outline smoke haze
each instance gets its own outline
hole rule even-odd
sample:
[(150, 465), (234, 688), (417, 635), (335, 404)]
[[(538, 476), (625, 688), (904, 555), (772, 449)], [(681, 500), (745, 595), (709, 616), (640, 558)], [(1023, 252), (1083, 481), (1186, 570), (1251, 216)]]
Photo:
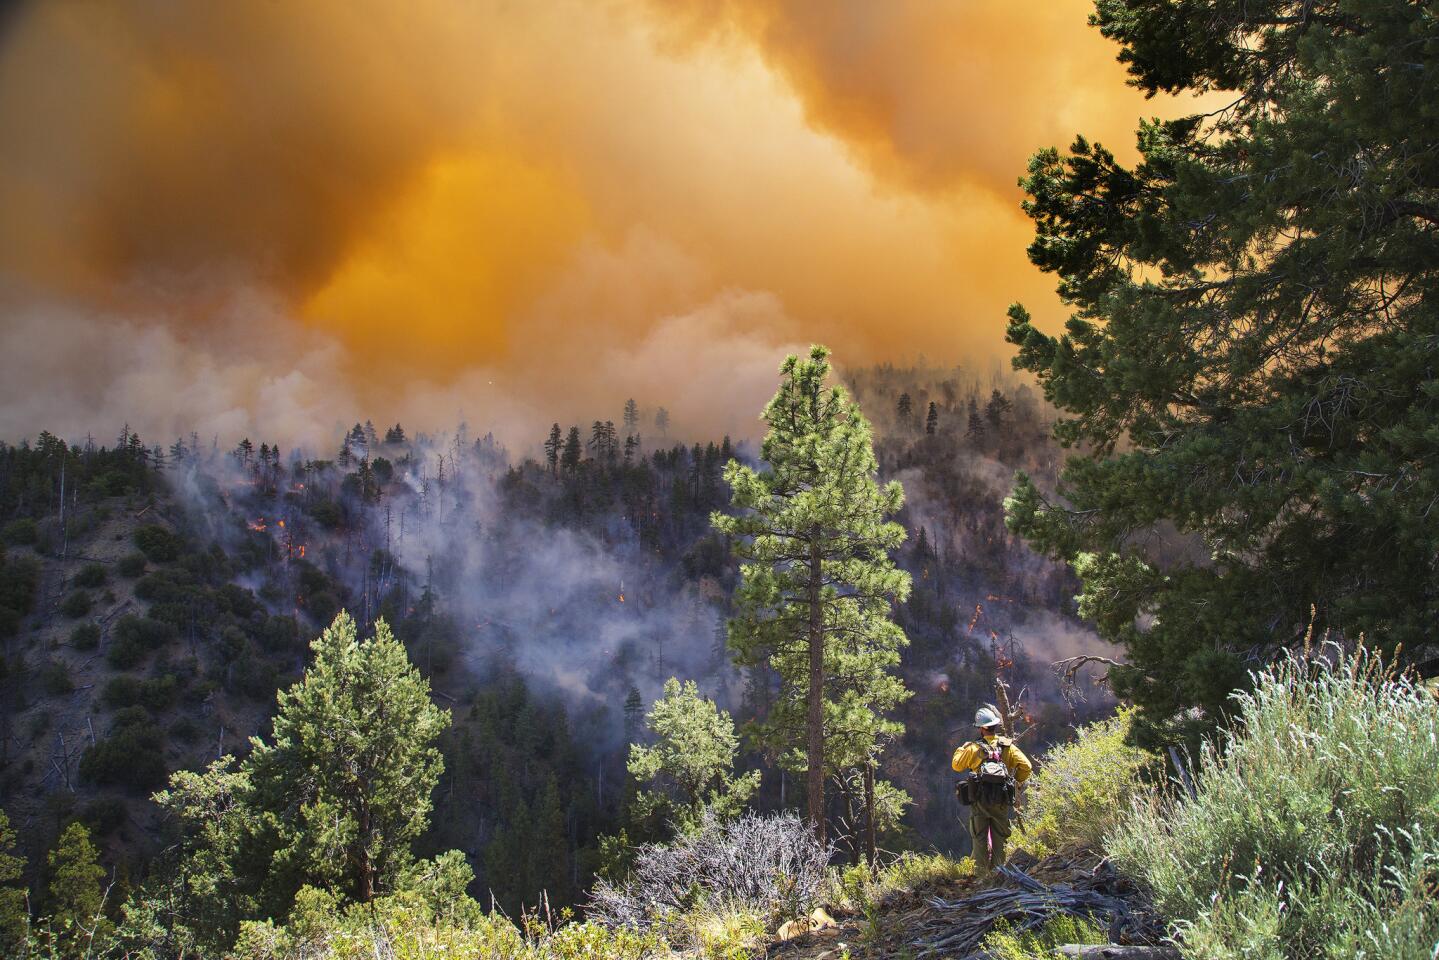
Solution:
[(192, 430), (229, 442), (246, 433), (297, 443), (331, 439), (336, 419), (451, 423), (458, 412), (527, 444), (553, 419), (580, 419), (631, 397), (670, 407), (679, 430), (746, 432), (771, 389), (778, 355), (796, 345), (825, 340), (852, 363), (926, 354), (956, 360), (1000, 354), (1003, 306), (1022, 297), (1051, 320), (1061, 315), (1048, 281), (1026, 264), (1027, 227), (1014, 183), (1030, 151), (1085, 130), (1128, 148), (1143, 99), (1125, 87), (1111, 46), (1086, 25), (1082, 0), (1019, 4), (980, 0), (774, 4), (760, 0), (475, 2), (162, 3), (154, 0), (20, 4), (0, 36), (0, 436), (11, 440), (46, 427), (71, 437), (128, 421), (153, 441)]

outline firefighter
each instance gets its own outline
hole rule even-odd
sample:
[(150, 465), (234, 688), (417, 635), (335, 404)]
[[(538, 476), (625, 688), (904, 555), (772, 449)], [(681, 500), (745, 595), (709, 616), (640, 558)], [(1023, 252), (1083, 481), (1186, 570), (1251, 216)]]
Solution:
[(981, 877), (1005, 862), (1005, 845), (1011, 831), (1010, 823), (1019, 786), (1030, 777), (1033, 766), (1011, 739), (1000, 735), (1001, 721), (996, 708), (984, 705), (976, 712), (975, 721), (980, 737), (959, 747), (952, 757), (952, 767), (957, 773), (972, 772), (971, 778), (963, 783), (964, 799), (970, 805), (970, 829), (973, 846), (973, 856)]

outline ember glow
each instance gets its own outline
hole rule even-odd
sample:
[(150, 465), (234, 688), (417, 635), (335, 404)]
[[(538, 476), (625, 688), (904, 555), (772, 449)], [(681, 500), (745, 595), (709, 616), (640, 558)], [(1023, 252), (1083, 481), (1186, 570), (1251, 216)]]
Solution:
[(586, 0), (249, 3), (19, 2), (0, 39), (0, 434), (49, 429), (78, 435), (122, 414), (147, 437), (269, 435), (290, 444), (326, 440), (339, 407), (386, 422), (447, 423), (458, 409), (488, 411), (509, 439), (634, 395), (669, 405), (678, 431), (747, 431), (771, 386), (776, 353), (818, 339), (856, 360), (998, 357), (1003, 306), (1020, 297), (1054, 320), (1062, 311), (1023, 253), (1030, 234), (1014, 183), (1033, 149), (1095, 132), (1126, 157), (1137, 115), (1180, 111), (1125, 89), (1113, 47), (1085, 23), (1085, 0), (903, 0), (784, 4), (768, 0)]

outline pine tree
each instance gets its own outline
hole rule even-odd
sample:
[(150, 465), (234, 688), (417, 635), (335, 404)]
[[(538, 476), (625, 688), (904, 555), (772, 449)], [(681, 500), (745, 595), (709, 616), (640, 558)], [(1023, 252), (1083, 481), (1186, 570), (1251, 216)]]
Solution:
[(605, 421), (603, 428), (604, 443), (603, 448), (604, 457), (611, 465), (618, 459), (619, 451), (618, 432), (613, 421)]
[(636, 795), (635, 806), (640, 817), (661, 811), (676, 830), (683, 832), (697, 828), (706, 810), (725, 818), (738, 815), (760, 784), (759, 770), (737, 778), (732, 774), (739, 743), (730, 715), (709, 699), (701, 697), (695, 683), (671, 678), (646, 718), (646, 724), (657, 738), (654, 746), (631, 743), (627, 769), (637, 782), (650, 788)]
[(1007, 397), (998, 389), (994, 389), (985, 409), (985, 419), (996, 432), (1000, 431), (1008, 421), (1012, 406)]
[(926, 419), (926, 435), (936, 435), (939, 416), (936, 403), (932, 400), (929, 404)]
[(550, 433), (544, 444), (547, 464), (553, 477), (557, 478), (560, 453), (563, 446), (561, 428), (557, 422), (552, 425)]
[(655, 425), (662, 437), (667, 437), (668, 430), (670, 425), (670, 415), (665, 407), (659, 407), (656, 413), (655, 420)]
[(629, 398), (624, 405), (623, 418), (623, 423), (626, 436), (631, 435), (636, 431), (639, 420), (639, 414), (638, 407), (634, 398)]
[[(1074, 311), (1057, 336), (1039, 330), (1021, 305), (1011, 307), (1008, 340), (1019, 348), (1014, 365), (1037, 376), (1047, 399), (1063, 412), (1055, 435), (1080, 453), (1069, 458), (1055, 499), (1021, 476), (1008, 503), (1008, 523), (1038, 550), (1073, 562), (1084, 586), (1079, 607), (1107, 639), (1125, 645), (1127, 665), (1109, 671), (1117, 693), (1139, 703), (1136, 734), (1152, 741), (1187, 736), (1194, 706), (1217, 723), (1260, 659), (1329, 629), (1424, 661), (1434, 656), (1439, 596), (1434, 560), (1439, 548), (1439, 476), (1434, 469), (1439, 417), (1439, 259), (1435, 250), (1439, 217), (1439, 114), (1421, 105), (1439, 103), (1439, 36), (1432, 3), (1324, 1), (1099, 0), (1092, 22), (1119, 45), (1133, 84), (1148, 93), (1234, 92), (1222, 112), (1140, 124), (1136, 166), (1081, 137), (1065, 152), (1049, 148), (1034, 155), (1022, 184), (1035, 231), (1030, 260), (1057, 277), (1059, 293)], [(1204, 548), (1166, 556), (1146, 531), (1168, 528)]]
[(535, 802), (529, 837), (523, 853), (530, 875), (530, 889), (547, 891), (551, 900), (563, 903), (571, 898), (569, 878), (565, 809), (561, 801), (557, 780), (553, 774), (547, 778)]
[(0, 809), (0, 956), (21, 956), (29, 928), (27, 891), (21, 884), (24, 875), (25, 859), (18, 855), (16, 848), (17, 837), (9, 822), (8, 816)]
[(253, 751), (246, 763), (266, 809), (280, 812), (275, 828), (283, 844), (276, 858), (305, 882), (337, 889), (361, 903), (394, 889), (398, 874), (411, 864), (410, 844), (425, 829), (431, 807), (431, 793), (443, 768), (439, 752), (431, 743), (448, 724), (448, 714), (431, 703), (428, 684), (415, 669), (383, 620), (376, 621), (374, 639), (357, 641), (355, 621), (343, 610), (313, 644), (314, 661), (301, 681), (278, 695), (271, 742), (252, 739)]
[(897, 409), (898, 418), (903, 425), (908, 423), (912, 413), (912, 399), (908, 393), (904, 392), (900, 396), (898, 400)]
[(968, 403), (966, 439), (975, 444), (983, 443), (986, 433), (984, 420), (981, 415), (975, 398), (971, 396)]
[(46, 940), (53, 946), (57, 955), (68, 960), (102, 954), (114, 927), (104, 915), (105, 894), (102, 888), (105, 872), (98, 862), (98, 852), (91, 841), (88, 828), (76, 821), (68, 826), (49, 855), (50, 878), (47, 900), (47, 917), (43, 923)]
[(567, 474), (573, 475), (577, 472), (582, 458), (582, 444), (578, 426), (573, 426), (569, 429), (561, 457), (561, 465)]
[(396, 445), (405, 443), (406, 437), (404, 430), (401, 424), (397, 422), (395, 425), (387, 430), (384, 439), (385, 444), (390, 445)]
[(635, 743), (643, 723), (644, 712), (643, 703), (640, 692), (637, 687), (631, 685), (623, 705), (624, 723), (624, 734), (626, 743)]
[(815, 346), (806, 361), (790, 355), (781, 367), (782, 385), (762, 414), (769, 428), (760, 453), (770, 468), (762, 474), (734, 461), (725, 470), (738, 516), (712, 515), (716, 530), (735, 538), (735, 552), (742, 562), (731, 636), (738, 663), (748, 666), (769, 663), (781, 680), (779, 699), (759, 729), (762, 739), (781, 752), (781, 762), (792, 770), (806, 770), (808, 815), (819, 837), (825, 836), (824, 779), (840, 770), (871, 762), (881, 737), (895, 734), (901, 727), (881, 715), (908, 695), (901, 681), (890, 673), (907, 638), (890, 618), (892, 603), (908, 597), (910, 576), (895, 567), (888, 553), (905, 539), (902, 526), (884, 519), (902, 506), (903, 492), (897, 481), (879, 487), (869, 424), (841, 387), (825, 387), (830, 368), (827, 348)]

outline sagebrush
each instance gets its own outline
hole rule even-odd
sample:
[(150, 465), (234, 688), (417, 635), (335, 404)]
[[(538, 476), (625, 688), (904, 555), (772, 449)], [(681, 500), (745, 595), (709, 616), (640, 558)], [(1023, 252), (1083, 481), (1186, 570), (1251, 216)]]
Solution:
[(829, 883), (828, 864), (832, 850), (815, 838), (809, 824), (793, 813), (766, 815), (748, 813), (729, 823), (709, 812), (693, 833), (682, 835), (669, 844), (649, 844), (638, 848), (630, 877), (616, 884), (602, 880), (595, 884), (587, 910), (590, 917), (612, 927), (659, 929), (681, 940), (687, 939), (687, 916), (741, 914), (756, 917), (767, 923), (801, 916), (819, 902)]
[(1362, 651), (1319, 662), (1292, 658), (1256, 676), (1252, 692), (1236, 695), (1238, 722), (1219, 741), (1203, 747), (1196, 761), (1194, 796), (1177, 789), (1135, 807), (1106, 842), (1115, 862), (1147, 884), (1159, 908), (1173, 920), (1187, 956), (1201, 958), (1415, 957), (1430, 960), (1439, 939), (1439, 914), (1433, 892), (1439, 857), (1439, 702), (1416, 682), (1387, 672), (1375, 656)]

